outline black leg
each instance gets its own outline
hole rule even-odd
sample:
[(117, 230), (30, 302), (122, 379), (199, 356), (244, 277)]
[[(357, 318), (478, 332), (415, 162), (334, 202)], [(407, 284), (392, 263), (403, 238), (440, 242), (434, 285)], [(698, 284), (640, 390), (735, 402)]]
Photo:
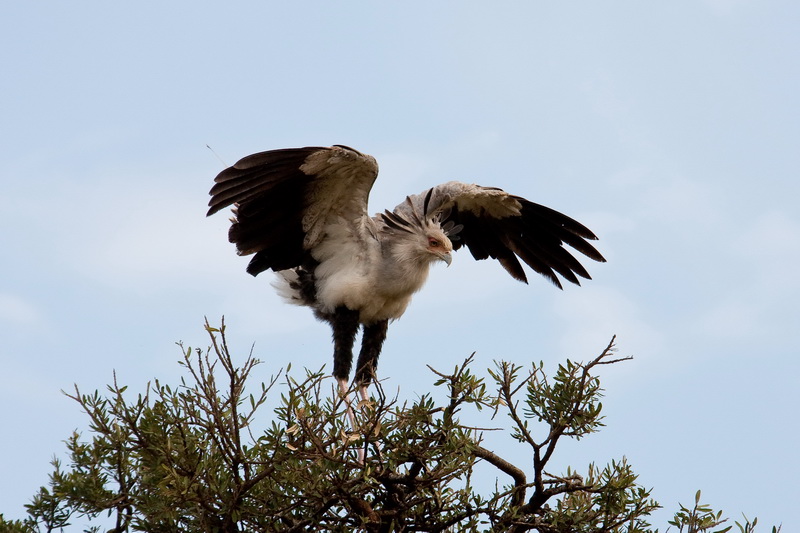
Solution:
[(384, 341), (386, 337), (388, 326), (388, 320), (384, 320), (370, 325), (364, 326), (361, 351), (357, 362), (355, 379), (358, 384), (364, 386), (368, 385), (375, 376), (378, 359)]
[(341, 381), (347, 381), (351, 370), (353, 355), (353, 345), (359, 324), (358, 320), (359, 316), (359, 312), (350, 310), (343, 306), (336, 309), (330, 321), (333, 330), (334, 352), (334, 356), (333, 373), (334, 377)]

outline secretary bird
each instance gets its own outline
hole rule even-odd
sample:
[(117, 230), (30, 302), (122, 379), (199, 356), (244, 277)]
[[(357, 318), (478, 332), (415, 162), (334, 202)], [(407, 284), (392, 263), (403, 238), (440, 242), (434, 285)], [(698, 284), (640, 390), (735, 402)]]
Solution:
[(424, 286), (431, 265), (440, 260), (450, 265), (453, 251), (466, 246), (476, 260), (495, 258), (513, 278), (528, 283), (519, 259), (561, 289), (559, 276), (579, 286), (579, 278), (591, 279), (587, 271), (566, 248), (565, 244), (596, 262), (606, 262), (602, 255), (587, 241), (598, 238), (582, 224), (563, 214), (497, 188), (451, 181), (406, 198), (399, 206), (370, 217), (367, 210), (369, 193), (379, 171), (375, 158), (343, 145), (328, 147), (306, 147), (265, 151), (245, 157), (215, 177), (207, 216), (234, 204), (229, 237), (241, 256), (254, 254), (246, 269), (253, 277), (268, 269), (278, 273), (277, 290), (288, 302), (310, 307), (317, 318), (330, 324), (333, 332), (333, 373), (345, 398), (352, 366), (354, 341), (360, 325), (364, 329), (354, 377), (362, 398), (366, 399), (366, 388), (375, 375), (378, 358), (387, 333), (388, 323), (402, 316), (414, 294)]

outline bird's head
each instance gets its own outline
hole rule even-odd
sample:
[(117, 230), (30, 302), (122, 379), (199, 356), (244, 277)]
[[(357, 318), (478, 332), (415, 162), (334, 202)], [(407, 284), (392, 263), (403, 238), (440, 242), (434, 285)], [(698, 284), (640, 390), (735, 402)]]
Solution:
[(410, 262), (419, 265), (429, 265), (440, 260), (444, 262), (449, 266), (452, 261), (453, 244), (444, 231), (436, 224), (432, 224), (423, 228), (418, 228), (413, 233), (396, 235), (397, 240), (395, 250), (396, 258), (402, 262)]
[(389, 246), (393, 251), (395, 258), (401, 262), (413, 262), (419, 264), (429, 265), (437, 260), (443, 261), (449, 266), (452, 261), (452, 255), (453, 248), (452, 239), (457, 239), (456, 234), (461, 230), (461, 226), (449, 221), (442, 225), (442, 219), (441, 212), (428, 217), (427, 212), (420, 214), (411, 200), (407, 198), (407, 208), (399, 208), (392, 212), (386, 211), (380, 215)]
[(432, 255), (434, 260), (438, 259), (443, 261), (449, 266), (452, 261), (452, 254), (453, 246), (451, 241), (442, 229), (437, 225), (428, 226), (424, 236), (424, 244), (426, 252)]
[(382, 216), (386, 238), (385, 242), (392, 251), (393, 256), (401, 263), (411, 262), (420, 265), (428, 265), (437, 260), (443, 261), (449, 266), (452, 260), (453, 244), (446, 231), (437, 220), (416, 218), (408, 219), (399, 214), (386, 211)]

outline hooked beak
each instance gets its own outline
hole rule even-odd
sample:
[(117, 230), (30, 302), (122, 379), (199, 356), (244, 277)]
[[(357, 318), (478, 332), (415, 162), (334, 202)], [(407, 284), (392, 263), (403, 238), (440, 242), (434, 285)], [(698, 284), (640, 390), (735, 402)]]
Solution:
[(448, 267), (450, 266), (452, 261), (452, 257), (450, 252), (445, 252), (443, 253), (437, 254), (440, 259), (446, 263)]

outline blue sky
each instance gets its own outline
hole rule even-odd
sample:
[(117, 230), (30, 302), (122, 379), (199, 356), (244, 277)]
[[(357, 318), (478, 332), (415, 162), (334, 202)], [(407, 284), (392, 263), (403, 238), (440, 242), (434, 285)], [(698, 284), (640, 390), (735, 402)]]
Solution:
[[(500, 266), (458, 253), (450, 269), (438, 268), (403, 318), (391, 326), (379, 369), (388, 386), (411, 398), (429, 388), (425, 363), (447, 370), (476, 350), (478, 369), (494, 360), (543, 361), (552, 368), (564, 359), (588, 360), (617, 333), (620, 355), (634, 355), (633, 361), (603, 370), (607, 429), (563, 450), (559, 465), (585, 466), (625, 456), (667, 510), (690, 502), (699, 487), (709, 503), (738, 518), (739, 511), (793, 531), (800, 528), (796, 499), (799, 350), (797, 344), (800, 248), (800, 119), (797, 102), (800, 5), (789, 1), (701, 0), (664, 2), (451, 2), (159, 3), (5, 3), (0, 10), (1, 99), (0, 156), (0, 363), (0, 513), (21, 518), (24, 503), (47, 478), (50, 459), (73, 429), (85, 430), (85, 417), (59, 390), (103, 388), (113, 375), (135, 388), (154, 378), (178, 381), (178, 341), (204, 347), (203, 317), (226, 317), (233, 346), (244, 354), (254, 342), (264, 379), (289, 361), (316, 369), (330, 360), (329, 330), (303, 309), (284, 306), (269, 286), (270, 276), (250, 277), (226, 240), (226, 216), (204, 217), (208, 188), (223, 165), (206, 147), (207, 143), (229, 164), (254, 151), (294, 146), (346, 144), (377, 157), (382, 170), (371, 200), (371, 211), (392, 207), (409, 194), (452, 179), (496, 186), (572, 215), (597, 232), (607, 265), (588, 264), (593, 281), (560, 292), (539, 278), (526, 287), (507, 276)], [(668, 516), (656, 515), (663, 530)]]

